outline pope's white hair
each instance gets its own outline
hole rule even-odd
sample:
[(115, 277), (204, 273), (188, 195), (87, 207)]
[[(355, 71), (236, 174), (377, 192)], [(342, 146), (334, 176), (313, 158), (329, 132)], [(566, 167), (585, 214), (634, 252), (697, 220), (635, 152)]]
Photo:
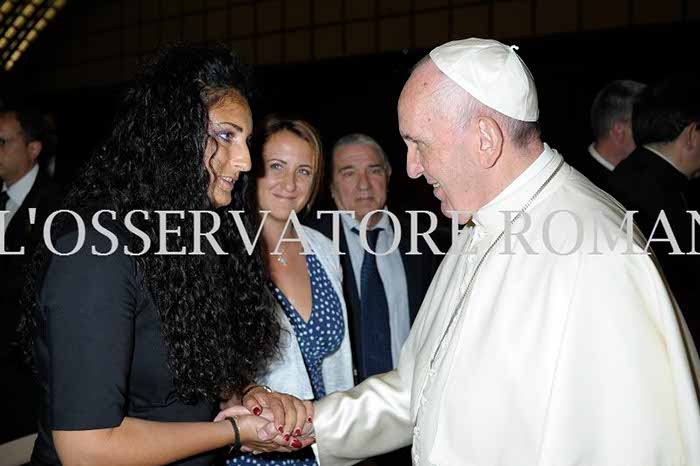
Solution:
[(438, 76), (431, 93), (431, 99), (433, 111), (450, 119), (455, 128), (462, 128), (466, 126), (478, 117), (487, 117), (495, 120), (507, 138), (517, 147), (526, 147), (534, 138), (539, 137), (539, 125), (535, 122), (528, 122), (517, 120), (501, 113), (483, 104), (436, 67), (428, 54), (414, 66), (412, 74), (429, 63), (435, 67)]

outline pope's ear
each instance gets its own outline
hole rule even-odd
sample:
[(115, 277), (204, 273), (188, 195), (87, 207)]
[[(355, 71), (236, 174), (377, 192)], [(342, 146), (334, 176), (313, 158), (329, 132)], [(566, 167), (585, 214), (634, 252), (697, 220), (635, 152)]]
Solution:
[(504, 138), (503, 133), (499, 125), (494, 119), (487, 117), (479, 117), (477, 121), (477, 126), (479, 146), (478, 150), (479, 156), (479, 164), (484, 168), (491, 168), (496, 162), (500, 156), (503, 148)]

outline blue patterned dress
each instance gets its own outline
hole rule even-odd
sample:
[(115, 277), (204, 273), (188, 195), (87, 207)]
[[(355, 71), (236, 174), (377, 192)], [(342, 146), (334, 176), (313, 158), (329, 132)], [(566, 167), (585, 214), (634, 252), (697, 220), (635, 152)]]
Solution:
[[(343, 339), (345, 328), (340, 301), (325, 271), (314, 254), (305, 256), (310, 276), (312, 299), (312, 308), (309, 321), (305, 322), (280, 289), (270, 281), (269, 287), (282, 307), (291, 324), (298, 342), (316, 400), (327, 395), (322, 372), (322, 361), (339, 349)], [(242, 454), (226, 461), (228, 466), (248, 465), (283, 466), (317, 465), (312, 449), (309, 447), (289, 454), (281, 453), (273, 453), (258, 455)]]

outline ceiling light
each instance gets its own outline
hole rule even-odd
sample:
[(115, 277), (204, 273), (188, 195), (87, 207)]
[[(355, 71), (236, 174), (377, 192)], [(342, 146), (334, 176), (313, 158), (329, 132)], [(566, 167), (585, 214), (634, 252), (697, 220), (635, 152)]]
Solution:
[(67, 0), (0, 0), (0, 51), (2, 55), (0, 65), (6, 70), (12, 68), (23, 54), (38, 37), (40, 32), (44, 30), (50, 21), (56, 17), (59, 11), (67, 4)]

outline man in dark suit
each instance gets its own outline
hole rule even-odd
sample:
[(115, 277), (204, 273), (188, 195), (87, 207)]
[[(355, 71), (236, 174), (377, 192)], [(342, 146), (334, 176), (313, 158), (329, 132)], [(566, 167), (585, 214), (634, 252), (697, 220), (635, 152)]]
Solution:
[(4, 251), (0, 256), (0, 378), (4, 379), (0, 387), (0, 407), (3, 419), (0, 423), (0, 444), (36, 431), (36, 405), (38, 397), (35, 385), (29, 370), (22, 364), (20, 350), (16, 343), (16, 330), (21, 312), (20, 299), (25, 281), (24, 266), (31, 256), (35, 244), (42, 239), (42, 229), (45, 218), (57, 207), (59, 197), (57, 188), (40, 173), (38, 161), (41, 155), (49, 150), (48, 128), (42, 114), (30, 109), (0, 108), (0, 178), (3, 182), (0, 194), (0, 210), (3, 216), (0, 229), (4, 242)]
[(573, 166), (598, 186), (607, 191), (608, 187), (608, 178), (617, 165), (628, 156), (635, 148), (631, 124), (632, 109), (635, 101), (646, 86), (638, 82), (627, 80), (617, 80), (609, 83), (598, 92), (591, 106), (590, 113), (590, 118), (594, 141), (589, 145), (587, 153), (577, 159), (569, 161)]
[[(635, 140), (639, 145), (635, 151), (616, 168), (610, 179), (610, 192), (629, 210), (639, 211), (634, 216), (635, 221), (647, 238), (659, 261), (697, 344), (700, 340), (700, 256), (686, 254), (698, 250), (698, 240), (694, 245), (691, 225), (695, 221), (687, 211), (697, 211), (699, 207), (691, 194), (691, 185), (700, 173), (700, 77), (693, 75), (677, 75), (645, 90), (636, 104), (633, 113), (633, 128)], [(667, 221), (667, 226), (661, 217), (662, 211)]]
[[(409, 227), (400, 223), (401, 235), (396, 239), (397, 227), (388, 211), (370, 215), (373, 211), (386, 209), (388, 186), (391, 173), (391, 166), (381, 146), (371, 137), (361, 134), (350, 134), (338, 140), (333, 149), (331, 161), (331, 193), (338, 210), (354, 212), (354, 218), (348, 213), (341, 214), (338, 229), (344, 280), (344, 297), (347, 305), (357, 382), (372, 375), (390, 370), (397, 365), (400, 350), (409, 332), (434, 273), (435, 258), (431, 251), (421, 243), (418, 255), (406, 255), (410, 248)], [(326, 214), (313, 226), (332, 239), (332, 217)], [(360, 235), (363, 221), (367, 228), (366, 245)], [(365, 246), (380, 253), (376, 256), (367, 252)], [(391, 249), (397, 240), (399, 245), (388, 254), (382, 255)]]
[[(387, 197), (391, 166), (383, 149), (373, 138), (356, 132), (340, 138), (333, 147), (331, 159), (331, 194), (338, 210), (355, 213), (341, 213), (337, 230), (343, 278), (344, 297), (347, 307), (356, 383), (360, 382), (370, 376), (388, 371), (397, 366), (401, 348), (415, 319), (438, 264), (430, 247), (423, 241), (418, 242), (416, 254), (406, 254), (411, 250), (409, 225), (388, 211), (371, 214), (378, 210), (386, 210)], [(361, 465), (372, 466), (411, 464), (410, 447), (364, 461)], [(311, 225), (328, 237), (333, 238), (333, 218), (327, 214)], [(366, 237), (361, 237), (362, 223), (367, 231)], [(376, 256), (365, 250), (378, 251)], [(398, 227), (401, 234), (397, 237)]]

